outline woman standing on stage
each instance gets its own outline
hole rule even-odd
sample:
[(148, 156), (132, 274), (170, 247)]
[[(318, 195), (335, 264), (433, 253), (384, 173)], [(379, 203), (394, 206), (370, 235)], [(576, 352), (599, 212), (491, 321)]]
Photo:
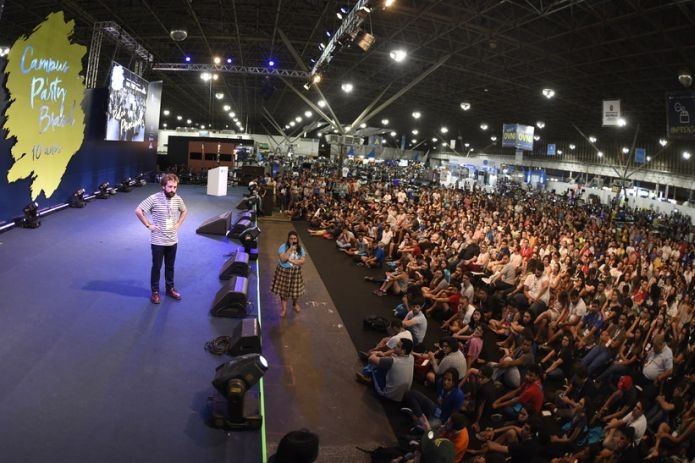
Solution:
[(293, 310), (298, 313), (301, 309), (298, 300), (304, 293), (305, 289), (301, 268), (305, 261), (305, 249), (300, 245), (296, 231), (289, 231), (287, 241), (280, 246), (278, 251), (279, 257), (279, 262), (276, 268), (271, 288), (271, 292), (279, 296), (281, 301), (281, 311), (280, 316), (285, 318), (287, 307), (287, 302), (290, 297), (293, 301)]

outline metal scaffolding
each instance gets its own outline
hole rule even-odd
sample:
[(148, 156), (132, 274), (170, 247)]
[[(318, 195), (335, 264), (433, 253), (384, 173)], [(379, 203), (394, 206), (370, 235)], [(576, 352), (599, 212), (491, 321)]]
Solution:
[(122, 47), (126, 50), (131, 51), (133, 55), (139, 58), (134, 64), (132, 71), (141, 76), (143, 75), (148, 65), (153, 62), (153, 56), (145, 47), (140, 44), (117, 24), (111, 21), (97, 22), (94, 25), (89, 53), (86, 80), (86, 84), (87, 88), (95, 88), (97, 84), (99, 62), (103, 40), (105, 35), (109, 37), (116, 43), (117, 47)]
[(278, 76), (297, 79), (308, 79), (310, 74), (306, 71), (281, 69), (232, 65), (227, 65), (179, 63), (154, 63), (151, 68), (152, 70), (163, 71), (190, 72), (213, 72), (234, 73), (259, 75)]

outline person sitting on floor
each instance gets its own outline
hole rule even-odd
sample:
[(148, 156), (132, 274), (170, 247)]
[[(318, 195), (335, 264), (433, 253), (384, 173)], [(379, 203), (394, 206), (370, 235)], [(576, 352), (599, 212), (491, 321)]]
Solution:
[(428, 432), (434, 428), (438, 428), (449, 419), (450, 416), (462, 406), (464, 399), (464, 393), (459, 387), (459, 376), (456, 368), (453, 367), (446, 370), (437, 384), (437, 392), (435, 401), (421, 392), (416, 390), (410, 390), (405, 394), (404, 399), (405, 407), (400, 410), (411, 416), (415, 423), (415, 427), (411, 429), (411, 433)]
[(453, 337), (449, 336), (441, 339), (438, 352), (430, 351), (424, 354), (416, 354), (416, 356), (424, 356), (429, 358), (430, 369), (426, 374), (426, 379), (429, 383), (434, 384), (438, 382), (441, 374), (451, 368), (455, 368), (458, 373), (458, 377), (463, 378), (467, 370), (466, 358), (459, 348), (459, 342)]
[(413, 378), (414, 366), (414, 359), (412, 355), (413, 343), (411, 340), (402, 337), (396, 345), (391, 355), (387, 356), (380, 356), (375, 352), (368, 358), (370, 377), (362, 372), (356, 372), (356, 381), (366, 384), (372, 385), (378, 396), (397, 402), (401, 402), (406, 393), (411, 387)]
[(357, 265), (362, 265), (367, 268), (381, 268), (385, 260), (385, 256), (384, 247), (383, 243), (378, 242), (380, 243), (372, 244), (371, 252), (364, 256), (360, 256), (360, 261)]
[(358, 352), (360, 359), (366, 362), (373, 353), (379, 353), (376, 355), (386, 356), (390, 355), (393, 351), (399, 340), (403, 338), (406, 338), (412, 341), (412, 333), (404, 328), (403, 325), (402, 320), (398, 318), (394, 318), (390, 324), (390, 329), (393, 334), (382, 338), (373, 348), (366, 352), (362, 351)]

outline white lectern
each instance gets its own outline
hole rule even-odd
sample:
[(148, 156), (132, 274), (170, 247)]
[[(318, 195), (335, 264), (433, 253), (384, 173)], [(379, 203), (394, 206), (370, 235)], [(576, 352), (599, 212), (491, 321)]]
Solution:
[(228, 166), (219, 166), (208, 171), (207, 186), (207, 195), (220, 196), (226, 196), (227, 192), (228, 172)]

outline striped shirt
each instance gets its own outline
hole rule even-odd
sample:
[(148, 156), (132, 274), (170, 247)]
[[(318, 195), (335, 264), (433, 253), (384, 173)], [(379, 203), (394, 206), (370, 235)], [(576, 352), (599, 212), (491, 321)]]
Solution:
[(151, 222), (159, 228), (151, 233), (151, 244), (163, 246), (171, 246), (177, 244), (178, 240), (176, 225), (182, 212), (186, 211), (186, 207), (184, 202), (180, 196), (176, 195), (172, 198), (168, 199), (163, 190), (148, 197), (140, 203), (138, 207), (145, 212), (149, 212), (151, 216)]

